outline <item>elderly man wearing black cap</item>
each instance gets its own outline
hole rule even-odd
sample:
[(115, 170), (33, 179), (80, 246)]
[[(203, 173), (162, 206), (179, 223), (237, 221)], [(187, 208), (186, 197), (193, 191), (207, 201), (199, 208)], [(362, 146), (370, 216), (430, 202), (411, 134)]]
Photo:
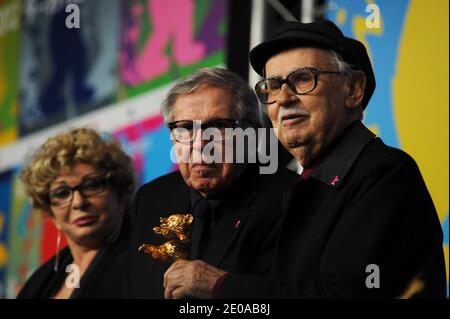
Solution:
[(442, 232), (435, 208), (416, 163), (408, 154), (387, 146), (361, 123), (362, 115), (375, 89), (375, 79), (367, 52), (363, 44), (346, 36), (331, 22), (325, 20), (307, 24), (296, 22), (286, 22), (266, 41), (255, 47), (250, 53), (250, 60), (253, 67), (264, 79), (256, 85), (255, 90), (261, 102), (267, 105), (267, 112), (281, 142), (302, 165), (303, 171), (281, 225), (270, 276), (266, 278), (243, 274), (221, 273), (216, 268), (217, 277), (202, 276), (208, 266), (191, 264), (174, 264), (165, 275), (166, 296), (177, 298), (187, 296), (229, 298), (385, 298), (410, 297), (445, 298), (445, 270), (442, 246)]

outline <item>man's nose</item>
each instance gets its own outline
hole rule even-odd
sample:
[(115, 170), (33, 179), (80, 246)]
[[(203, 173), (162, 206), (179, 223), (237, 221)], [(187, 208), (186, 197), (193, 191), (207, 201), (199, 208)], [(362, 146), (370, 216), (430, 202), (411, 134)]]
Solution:
[(202, 134), (203, 136), (203, 129), (198, 129), (194, 137), (193, 143), (193, 147), (195, 150), (202, 151), (203, 148), (208, 141), (204, 140)]
[(293, 102), (294, 101), (298, 100), (298, 96), (290, 87), (287, 83), (283, 83), (277, 96), (276, 95), (277, 104), (282, 105), (287, 105)]

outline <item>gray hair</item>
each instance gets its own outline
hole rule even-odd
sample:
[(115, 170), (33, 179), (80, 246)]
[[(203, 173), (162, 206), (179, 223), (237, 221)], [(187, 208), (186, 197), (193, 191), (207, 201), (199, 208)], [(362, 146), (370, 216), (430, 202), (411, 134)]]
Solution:
[(244, 80), (238, 74), (222, 68), (203, 68), (180, 80), (170, 89), (163, 102), (161, 108), (162, 115), (166, 124), (173, 121), (173, 107), (180, 95), (192, 93), (200, 87), (204, 85), (223, 89), (230, 93), (235, 99), (235, 111), (237, 116), (241, 119), (248, 119), (256, 125), (261, 126), (261, 120), (258, 101), (254, 92)]
[[(364, 72), (355, 68), (355, 67), (350, 64), (343, 59), (340, 54), (339, 54), (333, 50), (329, 50), (332, 61), (338, 68), (339, 71), (347, 82), (348, 83), (352, 83), (353, 81), (356, 77), (358, 72)], [(357, 110), (359, 119), (363, 119), (363, 109), (361, 105)]]
[(337, 66), (339, 71), (346, 80), (350, 82), (353, 80), (356, 74), (357, 70), (350, 64), (345, 61), (344, 60), (338, 53), (333, 50), (329, 50), (330, 54), (331, 54), (332, 62)]

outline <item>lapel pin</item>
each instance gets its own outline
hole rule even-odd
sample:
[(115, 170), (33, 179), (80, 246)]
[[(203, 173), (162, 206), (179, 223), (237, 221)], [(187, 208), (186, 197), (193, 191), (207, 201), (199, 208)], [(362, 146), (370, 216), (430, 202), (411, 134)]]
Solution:
[(239, 226), (241, 221), (239, 220), (238, 219), (234, 227), (236, 230)]
[(335, 176), (331, 182), (331, 185), (336, 186), (339, 181), (339, 176)]

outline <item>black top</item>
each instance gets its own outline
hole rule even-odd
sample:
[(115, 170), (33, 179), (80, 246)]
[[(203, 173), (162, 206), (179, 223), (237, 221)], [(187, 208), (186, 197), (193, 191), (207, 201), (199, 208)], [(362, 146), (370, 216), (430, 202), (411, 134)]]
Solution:
[[(80, 279), (79, 288), (75, 288), (69, 299), (90, 299), (121, 298), (123, 293), (124, 281), (124, 269), (127, 256), (127, 251), (129, 243), (129, 222), (125, 219), (119, 238), (113, 244), (105, 244), (96, 255)], [(54, 272), (55, 256), (38, 268), (28, 280), (17, 296), (18, 299), (48, 299), (53, 297), (61, 287), (70, 271), (66, 272), (66, 267), (73, 262), (73, 258), (71, 254), (70, 249), (67, 247), (60, 251), (58, 271)]]
[[(210, 209), (209, 216), (205, 220), (205, 225), (202, 232), (200, 249), (198, 258), (208, 263), (215, 262), (210, 258), (214, 255), (214, 251), (218, 250), (221, 244), (221, 241), (233, 234), (233, 230), (238, 227), (242, 219), (244, 218), (243, 211), (237, 210), (227, 211), (226, 206), (227, 202), (239, 197), (239, 194), (245, 194), (245, 190), (251, 183), (251, 177), (258, 174), (256, 166), (250, 166), (243, 174), (232, 188), (223, 193), (215, 194), (211, 197), (206, 198), (209, 204)], [(203, 197), (195, 190), (191, 189), (191, 212), (194, 207), (195, 203)], [(196, 229), (194, 225), (192, 238)]]
[[(348, 127), (338, 139), (321, 158), (311, 177), (297, 183), (296, 191), (290, 201), (290, 208), (283, 218), (280, 234), (272, 263), (271, 276), (265, 277), (230, 274), (222, 284), (219, 297), (318, 298), (396, 298), (402, 294), (415, 277), (424, 283), (416, 297), (445, 298), (445, 269), (442, 245), (442, 230), (434, 205), (418, 168), (413, 159), (403, 151), (387, 146), (358, 121)], [(375, 274), (379, 280), (379, 287), (376, 283)]]
[[(287, 200), (299, 175), (285, 169), (281, 169), (274, 174), (268, 175), (260, 175), (256, 165), (250, 164), (238, 181), (229, 187), (228, 192), (207, 200), (212, 203), (214, 219), (211, 225), (212, 229), (207, 232), (209, 237), (201, 241), (206, 245), (202, 253), (202, 259), (221, 269), (238, 273), (265, 274), (269, 272), (273, 249), (277, 235), (280, 218), (285, 210)], [(127, 297), (134, 298), (164, 298), (163, 275), (171, 263), (159, 261), (137, 251), (138, 247), (144, 243), (159, 245), (167, 240), (156, 234), (151, 230), (160, 224), (159, 218), (169, 216), (176, 213), (190, 213), (192, 208), (191, 197), (191, 190), (184, 181), (179, 171), (161, 177), (141, 187), (134, 200), (132, 211), (133, 224), (131, 237), (130, 258), (128, 277)]]

